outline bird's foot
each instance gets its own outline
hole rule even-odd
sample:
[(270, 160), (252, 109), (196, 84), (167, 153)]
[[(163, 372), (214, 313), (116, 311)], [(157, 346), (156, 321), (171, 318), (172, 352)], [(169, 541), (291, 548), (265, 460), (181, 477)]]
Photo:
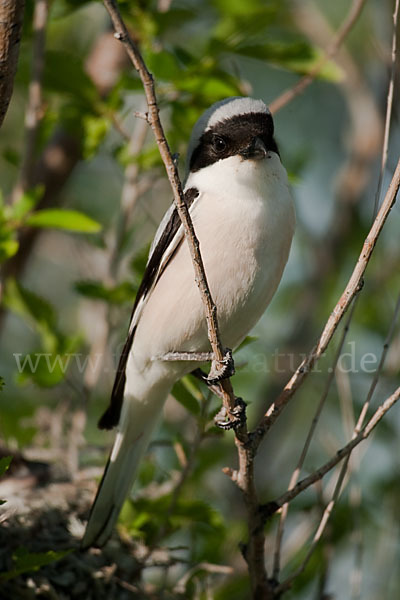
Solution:
[(222, 380), (230, 377), (234, 375), (235, 371), (234, 362), (232, 353), (232, 349), (226, 348), (224, 351), (224, 358), (220, 361), (213, 358), (210, 370), (206, 380), (207, 385), (214, 385)]
[(216, 426), (222, 429), (227, 430), (232, 429), (236, 429), (241, 426), (246, 422), (246, 404), (242, 398), (237, 397), (235, 400), (235, 407), (230, 411), (223, 405), (220, 410), (214, 418), (214, 422)]

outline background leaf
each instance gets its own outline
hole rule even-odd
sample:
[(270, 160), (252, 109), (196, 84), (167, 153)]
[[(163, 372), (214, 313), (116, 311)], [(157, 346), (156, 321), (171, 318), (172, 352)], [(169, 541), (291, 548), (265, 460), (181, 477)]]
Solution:
[(46, 209), (44, 210), (36, 211), (27, 217), (26, 224), (35, 227), (53, 228), (71, 231), (90, 233), (98, 233), (101, 229), (101, 224), (84, 214), (74, 210), (58, 209)]

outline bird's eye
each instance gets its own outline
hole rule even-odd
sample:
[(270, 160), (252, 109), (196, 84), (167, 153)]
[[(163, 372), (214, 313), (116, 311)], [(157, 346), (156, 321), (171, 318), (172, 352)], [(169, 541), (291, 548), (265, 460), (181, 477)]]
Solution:
[(214, 136), (212, 142), (213, 147), (215, 151), (219, 153), (223, 152), (226, 148), (227, 144), (225, 140), (225, 139), (220, 136)]

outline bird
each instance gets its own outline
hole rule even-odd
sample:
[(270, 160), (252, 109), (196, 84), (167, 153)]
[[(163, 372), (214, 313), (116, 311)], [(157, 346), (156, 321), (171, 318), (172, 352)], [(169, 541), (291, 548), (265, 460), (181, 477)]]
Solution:
[[(247, 97), (231, 97), (213, 104), (199, 119), (193, 128), (188, 146), (183, 192), (197, 236), (211, 294), (216, 305), (221, 338), (224, 346), (235, 349), (261, 317), (269, 304), (279, 284), (288, 258), (295, 227), (295, 210), (287, 175), (274, 136), (273, 117), (264, 101)], [(164, 403), (174, 383), (185, 375), (195, 370), (197, 363), (190, 356), (210, 351), (204, 308), (195, 279), (189, 248), (176, 208), (173, 203), (162, 220), (153, 240), (143, 278), (136, 295), (126, 340), (121, 354), (109, 405), (99, 422), (99, 428), (106, 429), (117, 427), (115, 440), (91, 510), (81, 545), (83, 550), (93, 545), (102, 547), (110, 536), (123, 504), (130, 491), (152, 433), (161, 415)], [(174, 353), (183, 360), (167, 360)]]

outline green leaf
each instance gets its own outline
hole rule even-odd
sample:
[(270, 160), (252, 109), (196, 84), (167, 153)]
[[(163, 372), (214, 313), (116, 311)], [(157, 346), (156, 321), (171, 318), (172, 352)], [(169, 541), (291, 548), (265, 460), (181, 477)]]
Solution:
[(109, 118), (102, 116), (99, 117), (91, 115), (86, 115), (83, 120), (84, 130), (83, 154), (86, 159), (89, 159), (93, 157), (97, 151), (111, 127), (111, 122)]
[(84, 214), (75, 210), (53, 209), (47, 209), (35, 212), (28, 216), (26, 220), (26, 224), (35, 227), (53, 228), (71, 231), (90, 233), (96, 233), (100, 231), (102, 227), (101, 224)]
[(145, 56), (145, 61), (150, 72), (158, 79), (168, 81), (182, 78), (182, 70), (175, 57), (173, 54), (166, 51), (158, 52), (157, 53), (148, 51)]
[(12, 460), (12, 456), (8, 456), (0, 458), (0, 477), (7, 471), (9, 467)]
[(19, 220), (23, 218), (26, 214), (34, 208), (42, 197), (44, 192), (44, 185), (39, 185), (34, 188), (22, 194), (18, 199), (13, 205), (8, 207), (10, 209), (8, 217), (14, 219)]
[[(17, 378), (17, 382), (21, 385), (31, 381), (40, 387), (47, 388), (55, 386), (65, 379), (66, 374), (69, 368), (75, 365), (81, 370), (86, 367), (86, 358), (77, 352), (82, 343), (80, 335), (72, 336), (66, 336), (56, 330), (55, 332), (53, 348), (48, 351), (39, 350), (25, 355), (18, 353), (14, 353), (18, 373)], [(45, 350), (49, 349), (47, 344)]]
[(6, 261), (17, 253), (19, 246), (19, 242), (12, 236), (15, 234), (9, 233), (7, 239), (1, 239), (2, 236), (0, 232), (0, 263)]
[(14, 280), (10, 279), (6, 282), (4, 294), (4, 303), (7, 308), (12, 311), (33, 326), (41, 338), (44, 350), (49, 353), (59, 351), (63, 336), (57, 331), (57, 318), (56, 313), (52, 305), (46, 300), (37, 294), (25, 288)]
[(198, 76), (193, 75), (189, 77), (183, 78), (176, 83), (177, 88), (183, 91), (199, 94), (208, 98), (209, 102), (222, 98), (238, 94), (239, 90), (237, 85), (233, 79), (229, 80), (226, 76), (224, 79), (214, 75), (206, 76), (202, 75)]
[(260, 338), (257, 336), (246, 336), (246, 337), (241, 343), (236, 350), (236, 352), (257, 341)]
[(194, 397), (183, 383), (182, 381), (177, 381), (179, 382), (175, 383), (172, 389), (172, 394), (179, 403), (183, 406), (191, 413), (197, 416), (200, 412), (200, 407), (198, 402), (196, 398)]
[(20, 155), (14, 148), (10, 147), (7, 147), (3, 150), (2, 155), (3, 159), (13, 166), (18, 168), (20, 160)]
[(54, 329), (56, 325), (56, 315), (53, 306), (45, 299), (24, 287), (13, 279), (8, 279), (5, 289), (4, 300), (6, 306), (15, 313), (34, 324)]
[[(12, 456), (8, 456), (0, 458), (0, 477), (4, 475), (4, 474), (8, 469), (12, 460)], [(7, 502), (6, 500), (0, 500), (0, 505), (1, 505)]]
[(127, 281), (121, 283), (113, 287), (106, 287), (101, 282), (95, 281), (79, 281), (75, 283), (75, 289), (82, 295), (89, 298), (101, 300), (114, 304), (121, 304), (128, 301), (132, 302), (136, 294), (137, 289), (131, 282)]
[(74, 99), (78, 99), (83, 103), (85, 108), (90, 108), (97, 99), (98, 95), (94, 85), (89, 76), (85, 72), (82, 58), (73, 53), (62, 50), (58, 50), (46, 49), (46, 56), (44, 78), (44, 85), (45, 89), (53, 92), (64, 94), (70, 94)]
[(31, 553), (25, 548), (22, 547), (17, 549), (13, 555), (14, 567), (11, 571), (0, 574), (0, 581), (6, 581), (16, 577), (21, 574), (32, 571), (36, 571), (45, 566), (59, 560), (74, 551), (71, 549), (56, 552), (51, 550), (47, 552), (39, 553)]
[(40, 387), (47, 388), (52, 387), (58, 384), (64, 379), (72, 358), (72, 354), (62, 354), (58, 352), (40, 352), (40, 351), (25, 355), (17, 354), (15, 356), (18, 372), (17, 380), (18, 384), (23, 385), (31, 381)]

